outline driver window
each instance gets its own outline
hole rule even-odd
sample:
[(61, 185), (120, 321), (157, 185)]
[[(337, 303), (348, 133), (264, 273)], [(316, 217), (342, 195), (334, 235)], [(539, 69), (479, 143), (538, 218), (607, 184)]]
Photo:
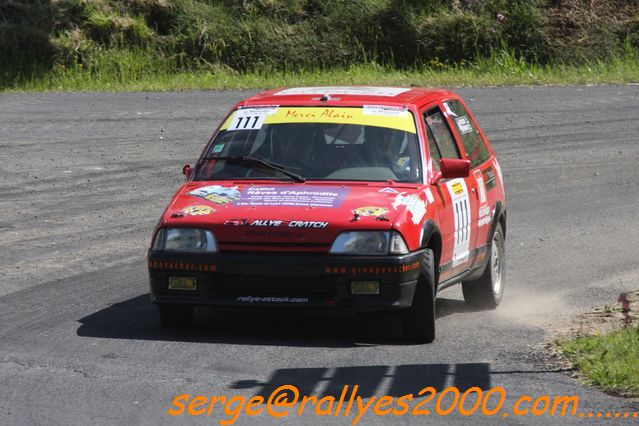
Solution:
[(438, 162), (439, 158), (451, 158), (461, 159), (460, 153), (451, 131), (441, 111), (437, 106), (424, 113), (424, 120), (426, 124), (429, 141), (429, 146), (431, 142), (431, 138), (438, 149), (439, 157), (438, 159), (433, 153), (433, 151), (431, 147), (431, 157), (434, 159), (438, 167)]
[(442, 157), (439, 148), (435, 142), (433, 134), (429, 126), (426, 126), (427, 135), (429, 151), (433, 166), (435, 170), (440, 171), (440, 167), (439, 162)]

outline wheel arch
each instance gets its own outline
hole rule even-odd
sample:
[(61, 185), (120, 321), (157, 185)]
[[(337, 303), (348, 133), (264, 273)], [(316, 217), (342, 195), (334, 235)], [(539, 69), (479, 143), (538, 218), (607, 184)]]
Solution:
[(433, 251), (435, 267), (435, 285), (439, 284), (440, 264), (442, 249), (442, 240), (441, 233), (436, 223), (429, 219), (423, 224), (423, 233), (420, 248), (428, 248)]
[(488, 235), (488, 246), (490, 247), (492, 244), (493, 237), (498, 225), (501, 225), (504, 238), (506, 238), (507, 225), (506, 214), (506, 210), (504, 206), (501, 201), (497, 201), (494, 208), (493, 219), (490, 231)]

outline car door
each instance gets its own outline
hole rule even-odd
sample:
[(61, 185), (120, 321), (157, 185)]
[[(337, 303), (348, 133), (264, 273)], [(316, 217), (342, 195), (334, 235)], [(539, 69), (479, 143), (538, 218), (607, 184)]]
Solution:
[(471, 164), (470, 179), (475, 188), (473, 195), (476, 205), (472, 213), (472, 231), (476, 236), (476, 244), (475, 251), (482, 255), (477, 258), (483, 258), (490, 231), (490, 224), (492, 220), (492, 211), (494, 203), (494, 194), (490, 191), (494, 186), (495, 173), (489, 161), (491, 154), (480, 133), (478, 126), (462, 101), (455, 99), (449, 99), (442, 103), (447, 116), (452, 126), (457, 139), (461, 144), (464, 151), (465, 159), (469, 160)]
[[(440, 282), (457, 275), (470, 268), (473, 258), (476, 236), (472, 229), (472, 212), (476, 207), (477, 200), (470, 194), (476, 187), (473, 176), (466, 178), (439, 180), (436, 185), (436, 192), (441, 199), (443, 208), (439, 210), (440, 231), (442, 235), (442, 257), (440, 261)], [(425, 108), (422, 112), (432, 165), (435, 170), (439, 172), (439, 159), (444, 158), (452, 158), (461, 159), (464, 152), (454, 135), (441, 105), (437, 104)]]

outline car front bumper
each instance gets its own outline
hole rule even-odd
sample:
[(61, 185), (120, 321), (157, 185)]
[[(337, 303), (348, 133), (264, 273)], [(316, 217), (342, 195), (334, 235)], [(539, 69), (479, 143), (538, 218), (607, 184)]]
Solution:
[[(148, 257), (151, 297), (153, 303), (165, 305), (216, 306), (240, 306), (316, 308), (340, 309), (357, 312), (395, 310), (411, 306), (423, 256), (422, 250), (399, 256), (350, 256), (302, 255), (277, 253), (251, 254), (215, 254), (172, 253), (149, 250)], [(196, 279), (197, 286), (195, 290), (169, 290), (169, 277), (191, 277)], [(379, 282), (379, 294), (351, 294), (351, 285), (353, 281)]]

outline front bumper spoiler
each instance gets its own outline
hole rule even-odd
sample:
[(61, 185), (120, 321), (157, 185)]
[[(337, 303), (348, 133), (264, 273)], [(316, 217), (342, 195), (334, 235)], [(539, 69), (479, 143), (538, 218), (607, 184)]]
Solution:
[[(301, 255), (280, 253), (270, 254), (188, 254), (162, 252), (149, 250), (148, 257), (151, 297), (153, 303), (164, 305), (267, 307), (280, 308), (316, 308), (339, 309), (357, 312), (395, 310), (411, 306), (423, 256), (422, 250), (399, 256), (351, 256)], [(197, 290), (169, 290), (168, 285), (169, 277), (194, 277), (197, 282)], [(351, 294), (352, 281), (378, 281), (380, 294)]]

